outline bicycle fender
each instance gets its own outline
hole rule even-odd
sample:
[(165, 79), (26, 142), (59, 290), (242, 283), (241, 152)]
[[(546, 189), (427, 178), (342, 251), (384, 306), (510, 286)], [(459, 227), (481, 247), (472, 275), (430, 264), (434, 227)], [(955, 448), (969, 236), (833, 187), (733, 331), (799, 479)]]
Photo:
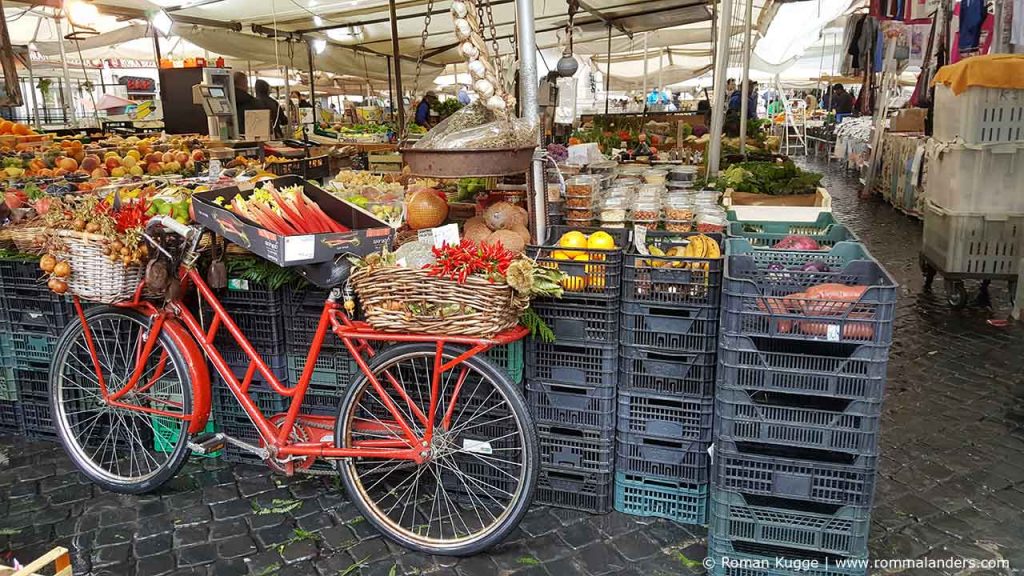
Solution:
[(198, 345), (188, 331), (176, 318), (166, 318), (162, 328), (175, 343), (182, 352), (187, 365), (191, 383), (193, 405), (190, 425), (188, 430), (189, 434), (196, 434), (204, 429), (209, 419), (211, 404), (211, 395), (210, 376), (205, 358)]

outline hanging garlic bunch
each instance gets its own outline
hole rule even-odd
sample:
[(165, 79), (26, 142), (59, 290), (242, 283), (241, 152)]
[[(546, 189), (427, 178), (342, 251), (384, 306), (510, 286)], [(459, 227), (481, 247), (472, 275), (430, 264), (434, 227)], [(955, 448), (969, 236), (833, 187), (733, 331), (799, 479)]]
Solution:
[(499, 81), (499, 76), (490, 59), (489, 51), (481, 33), (481, 26), (476, 16), (475, 5), (476, 0), (453, 0), (451, 10), (456, 36), (460, 42), (459, 51), (467, 61), (470, 74), (473, 80), (471, 87), (487, 108), (495, 112), (507, 115), (514, 106), (515, 100), (505, 89), (504, 84)]

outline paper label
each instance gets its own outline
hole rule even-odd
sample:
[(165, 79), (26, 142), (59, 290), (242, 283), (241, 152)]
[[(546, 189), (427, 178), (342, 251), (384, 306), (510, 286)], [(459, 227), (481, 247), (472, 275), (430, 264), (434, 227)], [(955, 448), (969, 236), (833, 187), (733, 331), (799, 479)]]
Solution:
[(285, 237), (284, 250), (284, 258), (285, 262), (312, 259), (315, 252), (315, 236), (311, 235), (304, 235), (300, 236), (291, 236)]
[(459, 235), (458, 225), (453, 223), (438, 227), (418, 231), (418, 241), (439, 248), (446, 244), (454, 246), (459, 244), (460, 240)]
[(221, 163), (219, 159), (212, 159), (209, 161), (208, 180), (212, 182), (218, 180), (222, 169)]
[(229, 278), (227, 286), (229, 290), (242, 291), (246, 291), (250, 290), (249, 281), (245, 279), (237, 278)]
[(827, 327), (826, 337), (828, 341), (835, 342), (840, 340), (840, 326), (832, 324), (828, 324)]
[(463, 450), (467, 452), (473, 453), (490, 455), (494, 453), (490, 442), (470, 439), (466, 438), (463, 442)]
[(646, 245), (646, 240), (647, 230), (646, 226), (639, 225), (634, 227), (634, 234), (633, 239), (634, 245), (638, 252), (644, 255), (650, 255)]

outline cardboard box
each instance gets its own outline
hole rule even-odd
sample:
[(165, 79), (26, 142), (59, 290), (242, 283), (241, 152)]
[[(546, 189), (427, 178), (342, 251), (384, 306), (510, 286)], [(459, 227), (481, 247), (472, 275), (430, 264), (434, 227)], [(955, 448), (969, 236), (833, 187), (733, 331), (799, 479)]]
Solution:
[(273, 184), (279, 189), (294, 185), (303, 185), (304, 193), (335, 221), (351, 229), (349, 232), (280, 236), (214, 203), (216, 197), (223, 197), (225, 206), (237, 195), (248, 198), (253, 189), (242, 190), (237, 187), (220, 188), (192, 195), (196, 222), (254, 253), (280, 266), (292, 266), (333, 261), (341, 254), (350, 254), (361, 257), (380, 251), (385, 244), (390, 245), (394, 230), (370, 213), (337, 198), (298, 176), (291, 175), (273, 179)]
[(925, 121), (927, 110), (922, 108), (910, 108), (900, 110), (890, 120), (889, 132), (897, 132), (923, 133), (925, 129)]

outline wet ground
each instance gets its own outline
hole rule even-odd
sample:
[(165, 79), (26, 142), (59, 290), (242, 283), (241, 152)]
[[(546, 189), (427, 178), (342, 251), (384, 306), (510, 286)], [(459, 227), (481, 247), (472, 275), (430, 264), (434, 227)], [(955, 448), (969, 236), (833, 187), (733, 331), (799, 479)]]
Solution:
[[(178, 477), (156, 495), (134, 497), (104, 493), (83, 480), (57, 445), (0, 435), (0, 448), (10, 460), (0, 464), (0, 554), (26, 560), (58, 544), (73, 550), (75, 575), (248, 574), (509, 574), (567, 576), (575, 574), (702, 574), (705, 529), (614, 513), (603, 516), (536, 507), (506, 542), (485, 555), (459, 560), (409, 553), (381, 539), (345, 499), (335, 479), (318, 477), (286, 478), (269, 474), (266, 468), (226, 464), (219, 460), (194, 459)], [(870, 547), (873, 559), (1003, 559), (1011, 568), (965, 570), (919, 568), (903, 571), (908, 574), (1024, 574), (1024, 327), (992, 327), (987, 320), (1007, 318), (1009, 304), (1005, 286), (993, 286), (993, 307), (950, 311), (938, 281), (935, 294), (923, 293), (917, 256), (922, 226), (877, 200), (858, 201), (855, 178), (835, 166), (814, 165), (827, 173), (826, 185), (834, 197), (834, 212), (855, 231), (901, 284), (883, 425), (882, 453)]]

